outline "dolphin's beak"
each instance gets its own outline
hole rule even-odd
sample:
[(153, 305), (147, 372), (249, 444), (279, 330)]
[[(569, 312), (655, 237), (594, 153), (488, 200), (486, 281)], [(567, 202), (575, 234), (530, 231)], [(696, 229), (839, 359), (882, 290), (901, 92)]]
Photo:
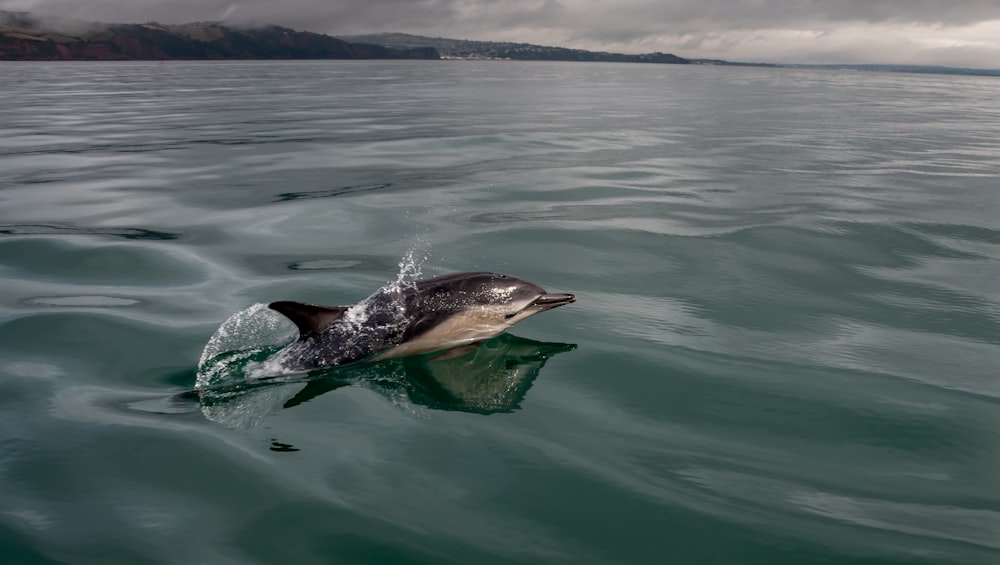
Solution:
[(566, 293), (548, 293), (540, 296), (533, 301), (530, 306), (538, 309), (539, 310), (547, 310), (577, 301), (575, 295)]

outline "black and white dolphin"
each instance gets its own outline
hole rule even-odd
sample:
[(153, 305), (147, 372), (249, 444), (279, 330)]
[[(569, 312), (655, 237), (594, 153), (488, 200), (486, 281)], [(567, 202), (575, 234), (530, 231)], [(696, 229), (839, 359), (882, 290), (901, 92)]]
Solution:
[(287, 317), (299, 328), (299, 339), (277, 354), (276, 360), (284, 370), (299, 372), (341, 365), (365, 359), (380, 359), (420, 354), (468, 347), (498, 335), (514, 324), (534, 314), (576, 301), (574, 294), (549, 293), (541, 287), (518, 277), (488, 272), (461, 272), (418, 281), (410, 284), (394, 283), (386, 285), (367, 298), (350, 307), (334, 307), (288, 301), (272, 302), (269, 307)]

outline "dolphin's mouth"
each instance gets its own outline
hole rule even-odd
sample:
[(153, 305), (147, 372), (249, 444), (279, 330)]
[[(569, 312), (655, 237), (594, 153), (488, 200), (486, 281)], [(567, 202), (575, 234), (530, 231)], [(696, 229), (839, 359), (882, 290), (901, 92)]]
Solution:
[(539, 296), (528, 306), (540, 310), (546, 310), (567, 304), (577, 301), (575, 295), (567, 293), (549, 293)]
[(547, 293), (539, 296), (530, 302), (519, 311), (509, 313), (505, 315), (505, 319), (509, 320), (518, 317), (520, 319), (567, 304), (577, 301), (575, 295), (567, 293)]

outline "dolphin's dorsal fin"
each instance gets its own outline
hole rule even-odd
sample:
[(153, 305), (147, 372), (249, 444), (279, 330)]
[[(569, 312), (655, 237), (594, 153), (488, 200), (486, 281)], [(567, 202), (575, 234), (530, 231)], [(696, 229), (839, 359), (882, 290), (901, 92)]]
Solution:
[(303, 303), (291, 301), (279, 301), (268, 304), (268, 307), (284, 315), (296, 325), (300, 332), (300, 339), (320, 332), (342, 317), (348, 307), (335, 307)]

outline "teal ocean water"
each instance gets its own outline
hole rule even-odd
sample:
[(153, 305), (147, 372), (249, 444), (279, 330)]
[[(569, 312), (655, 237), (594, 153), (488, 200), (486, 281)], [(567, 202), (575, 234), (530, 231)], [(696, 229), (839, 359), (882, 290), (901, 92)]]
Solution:
[[(992, 564), (1000, 562), (1000, 88), (996, 78), (705, 66), (440, 61), (436, 62), (217, 62), (0, 64), (0, 551), (4, 564), (636, 563), (719, 564)], [(258, 305), (279, 299), (350, 305), (391, 281), (467, 270), (499, 270), (578, 297), (578, 302), (531, 318), (462, 358), (389, 360), (300, 378), (249, 381), (245, 369), (268, 358), (290, 329)], [(191, 393), (200, 381), (220, 388)]]

